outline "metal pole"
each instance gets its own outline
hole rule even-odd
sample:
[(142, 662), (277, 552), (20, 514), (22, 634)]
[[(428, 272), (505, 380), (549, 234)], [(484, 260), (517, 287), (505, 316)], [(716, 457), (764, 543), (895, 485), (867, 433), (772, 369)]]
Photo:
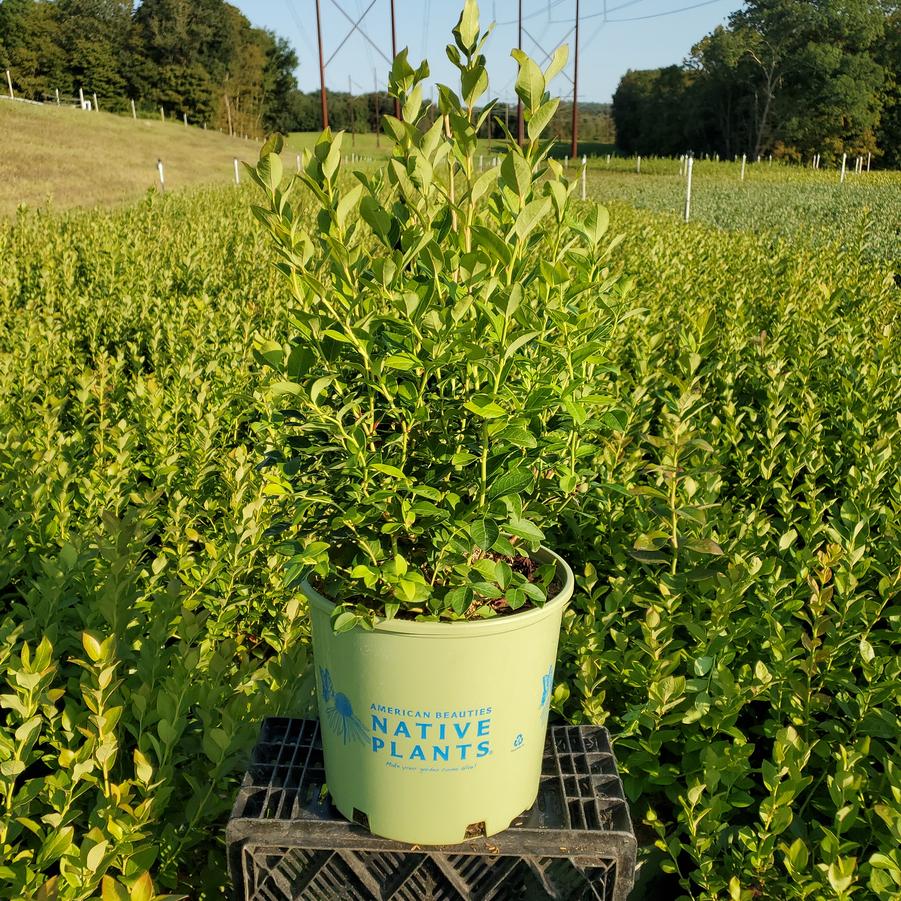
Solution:
[(574, 157), (578, 155), (578, 110), (577, 106), (578, 90), (579, 35), (579, 0), (576, 0), (575, 9), (574, 57), (573, 86), (572, 134), (572, 138), (571, 155)]
[[(521, 99), (517, 96), (517, 114), (518, 142), (521, 147), (524, 143), (524, 127), (522, 103)], [(518, 49), (522, 50), (522, 0), (518, 1), (518, 34), (517, 45)]]
[(380, 95), (376, 70), (374, 67), (373, 71), (376, 103), (376, 148), (380, 147)]
[[(396, 39), (396, 26), (395, 7), (394, 0), (390, 0), (391, 35), (392, 39), (392, 59), (396, 58), (397, 54)], [(399, 99), (395, 98), (394, 102), (395, 118), (401, 119), (401, 111)]]
[(325, 82), (325, 71), (321, 27), (321, 23), (320, 0), (316, 0), (316, 12), (320, 75), (322, 123), (323, 131), (329, 127), (327, 100)]
[(348, 88), (350, 112), (352, 137), (352, 147), (355, 147), (355, 121), (352, 88), (352, 80), (350, 75), (348, 75)]

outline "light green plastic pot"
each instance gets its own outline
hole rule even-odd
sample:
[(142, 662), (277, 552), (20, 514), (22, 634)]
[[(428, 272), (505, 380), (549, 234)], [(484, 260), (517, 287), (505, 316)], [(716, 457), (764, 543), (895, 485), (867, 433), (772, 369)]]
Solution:
[(492, 835), (507, 828), (513, 819), (536, 802), (562, 613), (573, 592), (573, 575), (568, 565), (554, 553), (542, 548), (535, 558), (556, 563), (562, 590), (543, 607), (503, 617), (464, 623), (383, 621), (371, 632), (359, 628), (335, 635), (329, 622), (334, 605), (307, 584), (302, 588), (311, 605), (318, 702), (328, 790), (337, 809), (348, 819), (367, 824), (373, 834), (407, 843), (426, 845), (459, 843), (472, 834)]

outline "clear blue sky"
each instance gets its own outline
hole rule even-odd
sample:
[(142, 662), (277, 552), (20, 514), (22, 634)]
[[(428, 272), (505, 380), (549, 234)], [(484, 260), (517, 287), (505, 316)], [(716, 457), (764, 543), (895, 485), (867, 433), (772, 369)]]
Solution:
[[(730, 12), (741, 6), (741, 0), (713, 0), (697, 7), (704, 0), (607, 0), (607, 22), (603, 21), (604, 0), (581, 0), (580, 99), (608, 103), (624, 71), (680, 63), (688, 54), (693, 43), (724, 21)], [(444, 53), (463, 0), (395, 0), (398, 49), (408, 46), (412, 60), (429, 59), (433, 80), (455, 85), (454, 71)], [(319, 88), (316, 36), (315, 0), (232, 0), (255, 25), (269, 28), (293, 43), (301, 63), (296, 76), (303, 91)], [(482, 23), (498, 22), (487, 49), (492, 97), (512, 98), (515, 67), (508, 50), (516, 45), (517, 0), (481, 0)], [(347, 91), (349, 75), (356, 91), (373, 90), (374, 68), (381, 86), (386, 84), (387, 64), (376, 48), (355, 32), (336, 54), (326, 71), (326, 84), (331, 89)], [(571, 50), (575, 0), (523, 0), (524, 29), (523, 46), (533, 57), (544, 57), (530, 38), (534, 38), (548, 51), (565, 38)], [(352, 26), (332, 0), (320, 0), (325, 58), (329, 59)], [(388, 58), (391, 54), (389, 0), (376, 0), (361, 24), (373, 42)], [(369, 5), (371, 0), (340, 0), (341, 5), (355, 21)], [(562, 95), (571, 94), (571, 82), (562, 74), (554, 81), (553, 90)]]

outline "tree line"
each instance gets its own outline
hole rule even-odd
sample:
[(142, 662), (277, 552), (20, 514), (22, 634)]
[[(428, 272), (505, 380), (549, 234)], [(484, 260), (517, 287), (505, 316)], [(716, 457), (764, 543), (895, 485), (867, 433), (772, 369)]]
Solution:
[(293, 96), (298, 93), (294, 72), (299, 62), (289, 42), (268, 30), (254, 27), (237, 8), (220, 0), (144, 0), (138, 5), (128, 0), (4, 0), (0, 5), (0, 68), (9, 68), (16, 95), (35, 100), (53, 100), (58, 90), (63, 97), (74, 97), (81, 88), (88, 98), (95, 93), (104, 110), (128, 112), (133, 99), (141, 112), (158, 114), (160, 106), (170, 114), (236, 134), (253, 134), (290, 127)]
[[(380, 117), (387, 113), (393, 114), (393, 100), (384, 92), (372, 92), (352, 95), (347, 92), (327, 91), (329, 122), (333, 130), (375, 132), (380, 127)], [(580, 102), (578, 107), (579, 121), (578, 129), (580, 142), (613, 145), (615, 138), (610, 104), (591, 102)], [(292, 99), (291, 115), (293, 131), (316, 131), (322, 127), (321, 101), (319, 90), (307, 93), (297, 93)], [(480, 136), (486, 138), (500, 138), (501, 133), (500, 121), (515, 135), (517, 131), (517, 107), (515, 103), (507, 104), (498, 102), (495, 106), (493, 114), (481, 129)], [(571, 132), (572, 102), (561, 102), (547, 129), (547, 135), (562, 143), (570, 141)], [(431, 123), (438, 114), (436, 104), (427, 98), (424, 102), (426, 120)]]
[(745, 153), (752, 159), (764, 153), (791, 160), (809, 159), (818, 152), (827, 163), (843, 155), (872, 155), (887, 165), (901, 166), (901, 5), (895, 0), (746, 0), (742, 8), (693, 47), (685, 63), (658, 69), (626, 72), (614, 94), (613, 113), (619, 149), (631, 154), (678, 155), (687, 151), (717, 153), (727, 158)]

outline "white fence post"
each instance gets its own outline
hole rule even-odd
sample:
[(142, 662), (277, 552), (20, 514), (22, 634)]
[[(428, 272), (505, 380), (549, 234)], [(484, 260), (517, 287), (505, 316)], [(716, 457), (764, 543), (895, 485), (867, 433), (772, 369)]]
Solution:
[(686, 181), (686, 191), (684, 213), (684, 220), (687, 224), (690, 220), (691, 198), (692, 177), (693, 165), (693, 157), (689, 156), (687, 160)]
[(237, 158), (233, 158), (234, 171), (235, 185), (240, 185), (239, 164)]
[(188, 124), (186, 112), (183, 113), (183, 119), (184, 125), (186, 128)]
[(586, 201), (586, 184), (587, 162), (587, 155), (583, 155), (582, 161), (581, 184), (581, 199)]
[(742, 161), (740, 179), (743, 182), (745, 178), (746, 160), (746, 154), (742, 154)]
[(84, 99), (83, 90), (80, 86), (79, 88), (79, 92), (80, 108), (83, 109), (85, 108), (85, 103)]
[(55, 89), (56, 101), (57, 105), (60, 105), (60, 98), (59, 89), (57, 88)]
[(165, 123), (165, 119), (164, 110), (162, 106), (160, 108), (161, 122)]
[(13, 86), (12, 86), (10, 70), (6, 68), (6, 74), (8, 85), (9, 95), (10, 99), (15, 99), (14, 97)]
[(136, 111), (134, 99), (132, 98), (130, 102), (131, 102), (131, 106), (133, 117), (136, 121)]
[(158, 172), (160, 183), (161, 191), (165, 193), (164, 169), (162, 160), (158, 158), (157, 165)]
[(844, 183), (846, 172), (846, 165), (847, 153), (843, 153), (841, 168), (840, 180), (840, 184)]
[(868, 152), (867, 161), (867, 168), (866, 170), (869, 174), (870, 171), (871, 159), (871, 152)]

